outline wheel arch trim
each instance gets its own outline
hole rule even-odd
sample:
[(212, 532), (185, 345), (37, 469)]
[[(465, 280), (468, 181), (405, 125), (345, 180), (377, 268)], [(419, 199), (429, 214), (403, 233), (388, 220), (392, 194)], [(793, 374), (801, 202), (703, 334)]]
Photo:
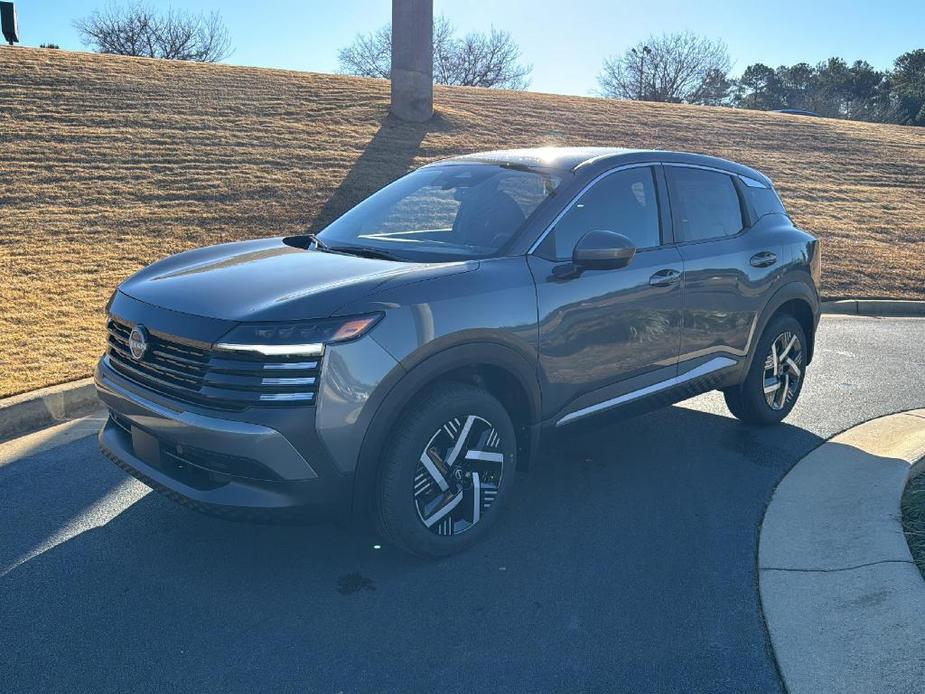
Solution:
[(360, 521), (371, 506), (381, 452), (397, 417), (421, 390), (450, 372), (469, 366), (487, 366), (501, 369), (517, 380), (527, 397), (528, 424), (530, 435), (528, 455), (532, 457), (536, 447), (541, 409), (541, 393), (535, 365), (519, 351), (504, 343), (484, 340), (448, 347), (411, 361), (406, 360), (383, 381), (370, 398), (369, 418), (354, 474), (353, 491), (353, 518)]
[(815, 333), (820, 314), (820, 304), (818, 295), (809, 280), (794, 279), (781, 287), (774, 293), (760, 313), (755, 338), (750, 346), (746, 370), (750, 367), (759, 338), (773, 317), (784, 305), (792, 301), (800, 301), (806, 304), (813, 316), (811, 333), (806, 335), (808, 343), (807, 350), (807, 364), (812, 360), (815, 338)]

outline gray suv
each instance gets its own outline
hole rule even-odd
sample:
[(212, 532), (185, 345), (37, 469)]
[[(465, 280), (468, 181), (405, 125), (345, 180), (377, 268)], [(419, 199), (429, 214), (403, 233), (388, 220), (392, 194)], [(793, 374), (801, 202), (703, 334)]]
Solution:
[(720, 388), (733, 415), (752, 424), (776, 424), (788, 414), (798, 397), (812, 353), (819, 312), (820, 250), (816, 238), (794, 226), (767, 176), (732, 162), (696, 154), (592, 148), (550, 148), (473, 154), (427, 165), (386, 186), (317, 234), (232, 243), (185, 252), (153, 264), (122, 283), (109, 304), (108, 347), (96, 370), (96, 388), (111, 413), (99, 436), (105, 456), (148, 485), (195, 509), (240, 518), (318, 515), (344, 520), (371, 519), (385, 539), (413, 553), (438, 556), (458, 551), (486, 533), (508, 503), (518, 469), (530, 465), (543, 435), (601, 413), (632, 414)]

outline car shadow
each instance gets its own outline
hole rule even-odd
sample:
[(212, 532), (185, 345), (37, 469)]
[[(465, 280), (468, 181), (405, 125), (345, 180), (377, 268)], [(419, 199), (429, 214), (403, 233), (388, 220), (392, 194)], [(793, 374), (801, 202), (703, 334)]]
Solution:
[(126, 476), (112, 465), (62, 467), (61, 460), (64, 451), (78, 459), (98, 456), (96, 435), (89, 435), (65, 446), (24, 455), (15, 461), (0, 466), (0, 574), (53, 542), (61, 530), (83, 516), (92, 515), (95, 507), (105, 504), (105, 499), (126, 483)]
[[(460, 555), (435, 562), (408, 557), (364, 533), (333, 526), (272, 526), (235, 523), (197, 515), (151, 492), (101, 526), (72, 537), (0, 577), (0, 646), (9, 680), (27, 689), (181, 689), (354, 691), (463, 690), (725, 690), (772, 691), (780, 689), (758, 604), (755, 562), (760, 518), (777, 482), (798, 459), (822, 441), (811, 433), (786, 424), (766, 429), (747, 427), (727, 417), (675, 407), (625, 421), (603, 419), (555, 438), (531, 472), (519, 474), (511, 507), (483, 543)], [(37, 496), (60, 481), (39, 478)]]
[(438, 113), (431, 120), (421, 123), (414, 123), (400, 120), (391, 115), (384, 117), (376, 134), (364, 149), (343, 180), (312, 221), (309, 231), (316, 232), (373, 193), (411, 170), (417, 157), (421, 155), (421, 146), (425, 137), (432, 132), (452, 132), (454, 128), (451, 122)]

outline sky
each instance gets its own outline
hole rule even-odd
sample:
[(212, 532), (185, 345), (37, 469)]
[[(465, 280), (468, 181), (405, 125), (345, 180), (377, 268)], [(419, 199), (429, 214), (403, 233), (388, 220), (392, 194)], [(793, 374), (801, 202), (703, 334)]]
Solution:
[[(674, 0), (570, 0), (434, 0), (434, 15), (444, 14), (462, 33), (494, 27), (509, 31), (521, 47), (523, 60), (533, 65), (531, 91), (581, 95), (593, 94), (603, 58), (622, 51), (651, 35), (688, 30), (726, 43), (737, 75), (750, 63), (760, 62), (773, 66), (803, 62), (815, 63), (835, 55), (850, 61), (864, 59), (881, 69), (888, 68), (900, 53), (925, 46), (925, 2), (905, 0), (854, 1), (804, 0), (701, 2)], [(175, 0), (151, 4), (201, 11), (219, 10), (229, 29), (235, 50), (226, 63), (321, 72), (336, 72), (338, 49), (350, 43), (357, 33), (374, 30), (390, 20), (391, 0)], [(50, 41), (66, 49), (84, 50), (70, 22), (88, 14), (111, 0), (16, 0), (22, 45), (36, 46)]]

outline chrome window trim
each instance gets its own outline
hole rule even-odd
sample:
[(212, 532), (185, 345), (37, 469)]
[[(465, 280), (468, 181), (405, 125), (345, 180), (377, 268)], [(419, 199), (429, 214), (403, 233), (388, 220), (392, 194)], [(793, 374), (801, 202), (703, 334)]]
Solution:
[(639, 398), (659, 392), (734, 365), (739, 362), (729, 357), (716, 357), (685, 373), (671, 378), (580, 409), (565, 415), (557, 421), (555, 426), (559, 427), (586, 416), (615, 407)]
[(770, 187), (761, 182), (757, 180), (740, 174), (738, 177), (746, 186), (755, 188), (766, 189), (770, 189)]
[(742, 174), (717, 167), (698, 164), (674, 162), (662, 162), (662, 166), (671, 167), (695, 168), (724, 174), (742, 181), (746, 186), (767, 189), (772, 187), (758, 180)]
[(614, 150), (595, 155), (579, 163), (572, 168), (573, 173), (583, 167), (596, 163), (599, 161), (621, 155), (632, 154), (634, 150), (625, 150), (621, 151), (618, 147), (615, 152)]
[(544, 230), (527, 251), (527, 255), (534, 254), (537, 249), (566, 213), (569, 212), (582, 196), (592, 187), (602, 179), (614, 173), (621, 171), (635, 168), (652, 167), (663, 164), (661, 162), (649, 161), (651, 162), (642, 162), (625, 164), (606, 170), (591, 180), (577, 193)]
[(713, 171), (724, 174), (733, 178), (741, 178), (743, 181), (750, 180), (755, 188), (768, 188), (765, 184), (758, 180), (728, 169), (722, 169), (717, 166), (708, 166), (705, 164), (689, 164), (685, 162), (673, 161), (663, 161), (661, 166), (677, 166), (683, 169), (702, 169), (705, 171)]

